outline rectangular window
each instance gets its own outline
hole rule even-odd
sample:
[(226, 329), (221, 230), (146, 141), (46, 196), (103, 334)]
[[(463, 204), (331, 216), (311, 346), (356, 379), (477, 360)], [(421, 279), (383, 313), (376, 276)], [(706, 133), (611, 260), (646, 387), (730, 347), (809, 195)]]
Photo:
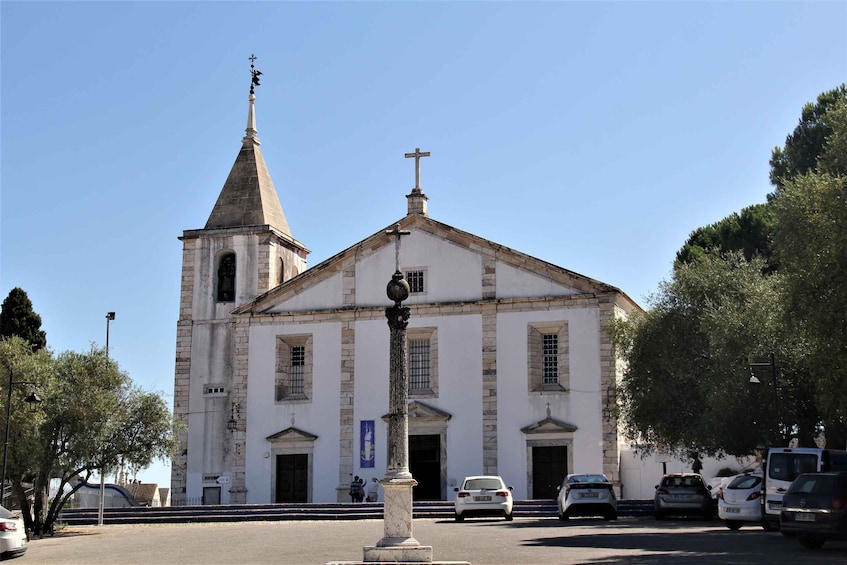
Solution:
[(405, 277), (410, 287), (410, 294), (420, 294), (425, 293), (425, 270), (413, 270), (405, 272)]
[(305, 346), (299, 345), (290, 348), (290, 394), (295, 395), (300, 395), (304, 394), (305, 360)]
[(568, 393), (570, 385), (570, 378), (569, 333), (567, 321), (550, 321), (548, 322), (534, 322), (527, 324), (527, 355), (528, 389), (531, 394)]
[(429, 339), (411, 339), (409, 342), (409, 374), (410, 390), (426, 390), (430, 388), (430, 343)]
[(313, 390), (313, 381), (312, 367), (313, 359), (311, 335), (287, 335), (285, 336), (277, 336), (276, 351), (275, 394), (275, 402), (293, 402), (297, 403), (310, 402)]
[(543, 384), (558, 384), (558, 334), (554, 333), (543, 334)]
[(414, 327), (407, 330), (406, 352), (409, 377), (409, 394), (417, 398), (438, 398), (438, 344), (437, 337), (438, 333), (436, 327)]

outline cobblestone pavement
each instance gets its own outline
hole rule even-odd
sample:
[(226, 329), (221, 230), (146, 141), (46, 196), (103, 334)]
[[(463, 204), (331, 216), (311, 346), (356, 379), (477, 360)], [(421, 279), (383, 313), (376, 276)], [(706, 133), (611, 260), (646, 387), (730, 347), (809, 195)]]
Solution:
[[(623, 518), (613, 522), (595, 520), (517, 519), (513, 521), (473, 519), (461, 523), (445, 520), (414, 520), (413, 535), (423, 545), (432, 545), (434, 561), (469, 561), (475, 565), (624, 564), (682, 563), (705, 564), (782, 564), (847, 563), (847, 542), (828, 542), (822, 550), (806, 550), (795, 540), (751, 526), (732, 532), (717, 521), (681, 520), (655, 521), (651, 518)], [(361, 561), (363, 546), (375, 544), (383, 535), (382, 520), (352, 521), (253, 522), (162, 525), (108, 525), (67, 528), (54, 537), (31, 541), (26, 555), (19, 561), (20, 565), (61, 564), (120, 565), (125, 564), (320, 564), (332, 561)]]

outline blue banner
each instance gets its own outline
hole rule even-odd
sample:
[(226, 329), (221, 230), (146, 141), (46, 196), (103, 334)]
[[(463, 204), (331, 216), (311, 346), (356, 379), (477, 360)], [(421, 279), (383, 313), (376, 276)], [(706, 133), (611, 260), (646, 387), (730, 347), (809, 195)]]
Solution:
[(362, 420), (360, 423), (360, 468), (373, 468), (375, 465), (375, 446), (374, 439), (375, 429), (374, 420)]

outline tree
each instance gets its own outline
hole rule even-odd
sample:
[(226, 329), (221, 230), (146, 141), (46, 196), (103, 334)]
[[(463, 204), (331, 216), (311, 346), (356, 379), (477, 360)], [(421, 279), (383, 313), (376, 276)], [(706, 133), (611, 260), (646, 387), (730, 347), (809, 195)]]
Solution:
[(3, 301), (0, 313), (0, 338), (18, 336), (29, 342), (36, 350), (46, 347), (46, 333), (40, 329), (42, 321), (40, 315), (33, 311), (33, 306), (26, 292), (18, 287), (14, 287)]
[[(146, 467), (156, 458), (169, 458), (176, 446), (172, 417), (163, 399), (158, 395), (133, 387), (130, 379), (103, 350), (93, 348), (87, 353), (65, 352), (54, 358), (45, 350), (32, 353), (27, 343), (17, 337), (0, 342), (0, 354), (5, 371), (14, 370), (14, 380), (20, 380), (18, 374), (36, 382), (44, 401), (36, 414), (25, 416), (16, 412), (10, 428), (8, 475), (18, 496), (27, 526), (37, 535), (50, 530), (65, 503), (95, 472), (114, 469), (122, 458), (136, 468)], [(33, 482), (34, 498), (31, 508), (22, 487), (25, 482)], [(58, 493), (51, 498), (51, 479), (58, 479)]]
[[(49, 392), (65, 402), (51, 404), (42, 427), (43, 440), (39, 445), (41, 461), (35, 487), (40, 496), (36, 498), (34, 508), (35, 532), (49, 530), (67, 501), (95, 471), (104, 472), (117, 467), (121, 457), (137, 467), (145, 467), (155, 459), (170, 457), (176, 445), (172, 418), (162, 398), (133, 387), (129, 378), (103, 350), (93, 348), (86, 354), (67, 352), (57, 357), (55, 377)], [(59, 492), (47, 506), (49, 478), (59, 478)]]
[(777, 269), (772, 257), (771, 235), (773, 222), (772, 212), (767, 204), (756, 204), (743, 209), (740, 214), (734, 213), (716, 223), (694, 230), (676, 256), (676, 263), (689, 263), (714, 249), (722, 253), (741, 251), (748, 260), (758, 255), (766, 260), (765, 273)]
[[(648, 451), (656, 446), (670, 446), (682, 453), (693, 452), (719, 456), (724, 454), (745, 455), (775, 439), (781, 429), (795, 424), (792, 417), (778, 418), (771, 397), (750, 389), (748, 359), (773, 350), (782, 359), (782, 348), (787, 346), (781, 336), (779, 304), (779, 275), (763, 275), (765, 261), (757, 256), (748, 261), (740, 252), (720, 253), (713, 251), (675, 269), (673, 279), (662, 284), (658, 293), (652, 296), (649, 310), (612, 324), (612, 338), (617, 349), (627, 361), (619, 392), (621, 415), (626, 435)], [(784, 386), (779, 396), (789, 396), (790, 387)], [(743, 420), (728, 418), (728, 414), (742, 415)], [(782, 371), (788, 377), (791, 371), (786, 366)]]
[(813, 170), (797, 174), (784, 182), (772, 200), (775, 218), (774, 239), (780, 262), (784, 266), (786, 289), (786, 322), (805, 337), (805, 347), (797, 354), (803, 356), (808, 370), (807, 379), (816, 392), (816, 402), (820, 406), (828, 444), (841, 447), (847, 445), (847, 193), (847, 101), (843, 97), (830, 105), (827, 114), (820, 119), (830, 127), (830, 133), (824, 141), (821, 154)]
[[(804, 106), (798, 126), (786, 139), (784, 148), (775, 147), (770, 162), (770, 180), (777, 188), (776, 195), (784, 184), (798, 175), (815, 171), (820, 156), (833, 133), (833, 125), (830, 120), (830, 109), (847, 100), (847, 85), (843, 84), (819, 95), (816, 103), (809, 103)], [(847, 169), (841, 167), (841, 174), (847, 173)]]

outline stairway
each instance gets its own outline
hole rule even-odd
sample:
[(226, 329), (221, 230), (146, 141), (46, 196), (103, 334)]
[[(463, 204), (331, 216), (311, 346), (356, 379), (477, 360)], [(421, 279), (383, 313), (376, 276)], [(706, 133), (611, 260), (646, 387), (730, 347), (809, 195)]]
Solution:
[[(370, 503), (247, 504), (239, 505), (104, 508), (104, 524), (141, 524), (250, 521), (383, 519), (383, 503)], [(552, 500), (515, 501), (513, 513), (516, 518), (552, 518), (557, 516), (556, 502)], [(413, 518), (452, 519), (454, 514), (452, 501), (418, 501), (413, 504)], [(97, 525), (97, 508), (82, 509), (66, 509), (61, 512), (59, 522), (67, 526), (88, 525)], [(619, 516), (653, 515), (653, 501), (620, 501), (618, 508)]]

